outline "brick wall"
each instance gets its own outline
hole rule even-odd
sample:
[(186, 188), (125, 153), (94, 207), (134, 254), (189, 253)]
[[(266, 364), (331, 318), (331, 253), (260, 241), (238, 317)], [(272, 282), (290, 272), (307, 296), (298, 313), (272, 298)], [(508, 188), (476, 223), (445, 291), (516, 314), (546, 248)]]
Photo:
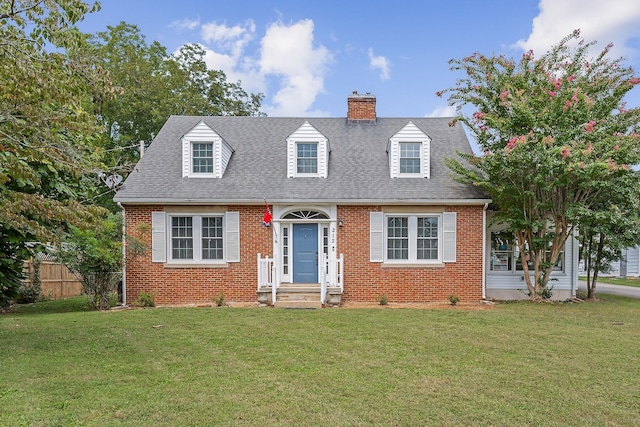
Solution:
[[(338, 206), (338, 214), (344, 221), (344, 227), (338, 227), (338, 252), (345, 256), (343, 301), (366, 302), (377, 302), (384, 293), (390, 302), (421, 302), (446, 301), (450, 295), (457, 295), (463, 301), (479, 301), (482, 297), (482, 207), (447, 207), (447, 211), (457, 211), (457, 263), (447, 263), (444, 267), (392, 268), (369, 262), (369, 212), (381, 209), (375, 206)], [(242, 302), (257, 302), (257, 253), (272, 256), (272, 230), (261, 225), (265, 207), (229, 206), (227, 210), (239, 212), (241, 229), (241, 263), (228, 263), (226, 268), (165, 268), (162, 263), (152, 263), (150, 249), (142, 256), (128, 261), (127, 270), (127, 303), (131, 303), (142, 291), (155, 294), (155, 304), (171, 304), (210, 303), (222, 293), (227, 301)], [(140, 224), (144, 224), (142, 237), (149, 248), (151, 247), (151, 211), (162, 211), (162, 206), (126, 206), (127, 233), (140, 235)]]
[(430, 267), (407, 268), (383, 267), (381, 263), (369, 263), (369, 212), (381, 210), (375, 206), (356, 207), (352, 206), (338, 206), (338, 216), (343, 218), (345, 226), (338, 229), (338, 253), (343, 253), (345, 260), (344, 277), (345, 289), (342, 301), (372, 302), (379, 301), (382, 294), (387, 296), (389, 302), (423, 302), (446, 301), (450, 295), (457, 295), (464, 301), (477, 301), (482, 299), (482, 207), (447, 207), (447, 211), (457, 211), (457, 258), (455, 263), (446, 263), (444, 267)]
[(240, 249), (241, 263), (229, 263), (227, 267), (217, 268), (165, 268), (163, 263), (151, 263), (151, 211), (163, 211), (162, 206), (125, 206), (127, 234), (140, 235), (140, 224), (145, 224), (142, 237), (148, 248), (144, 255), (128, 261), (127, 266), (127, 303), (129, 304), (138, 297), (141, 291), (155, 294), (155, 301), (158, 305), (201, 303), (211, 303), (223, 293), (226, 301), (243, 302), (257, 302), (257, 253), (272, 256), (272, 230), (261, 225), (265, 206), (228, 206), (229, 211), (239, 212), (242, 235)]

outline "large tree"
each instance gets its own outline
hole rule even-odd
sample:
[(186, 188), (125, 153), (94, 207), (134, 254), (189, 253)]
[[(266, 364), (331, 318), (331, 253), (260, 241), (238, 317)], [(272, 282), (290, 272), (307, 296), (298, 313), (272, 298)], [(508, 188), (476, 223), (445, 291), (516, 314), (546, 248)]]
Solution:
[(4, 242), (0, 267), (3, 279), (13, 283), (20, 275), (20, 271), (15, 271), (16, 261), (24, 255), (27, 241), (55, 241), (60, 234), (60, 228), (70, 223), (81, 225), (92, 219), (95, 211), (77, 202), (76, 197), (78, 178), (89, 168), (92, 141), (99, 133), (92, 105), (93, 99), (101, 93), (108, 93), (108, 82), (105, 75), (81, 54), (85, 40), (74, 25), (88, 13), (97, 10), (98, 4), (91, 5), (79, 0), (14, 0), (0, 2), (0, 154), (0, 240)]
[(117, 89), (117, 97), (101, 100), (97, 106), (98, 117), (104, 125), (105, 131), (102, 147), (104, 151), (104, 168), (125, 175), (133, 167), (139, 156), (137, 148), (140, 142), (150, 143), (170, 115), (260, 115), (259, 110), (263, 96), (259, 94), (247, 94), (242, 88), (240, 82), (230, 84), (222, 71), (208, 69), (204, 59), (206, 53), (200, 45), (184, 45), (175, 54), (168, 54), (165, 47), (155, 41), (149, 45), (137, 26), (123, 22), (115, 26), (109, 26), (106, 31), (97, 33), (91, 40), (96, 61), (106, 70)]
[(583, 211), (580, 217), (580, 258), (584, 263), (584, 268), (587, 278), (587, 299), (595, 298), (597, 284), (599, 273), (608, 269), (613, 261), (620, 260), (623, 249), (640, 244), (640, 173), (634, 172), (620, 177), (616, 180), (612, 180), (606, 183), (607, 188), (599, 193), (598, 197), (593, 202), (591, 209)]
[[(626, 108), (624, 97), (640, 80), (629, 67), (625, 67), (621, 59), (609, 59), (609, 45), (593, 59), (588, 54), (595, 43), (585, 43), (576, 30), (538, 59), (530, 50), (517, 61), (501, 56), (490, 57), (479, 54), (451, 61), (452, 69), (464, 73), (455, 86), (440, 92), (449, 94), (449, 104), (457, 107), (458, 115), (454, 121), (466, 124), (482, 150), (482, 155), (463, 155), (461, 160), (449, 159), (449, 166), (460, 180), (479, 186), (489, 194), (498, 210), (493, 220), (507, 224), (508, 229), (514, 233), (520, 252), (527, 261), (522, 263), (527, 287), (532, 299), (539, 299), (549, 294), (547, 288), (552, 270), (565, 244), (587, 212), (602, 209), (595, 201), (606, 191), (608, 182), (618, 180), (632, 173), (630, 165), (640, 163), (640, 137), (637, 132), (640, 121), (640, 108)], [(465, 106), (471, 106), (472, 111), (466, 111)]]

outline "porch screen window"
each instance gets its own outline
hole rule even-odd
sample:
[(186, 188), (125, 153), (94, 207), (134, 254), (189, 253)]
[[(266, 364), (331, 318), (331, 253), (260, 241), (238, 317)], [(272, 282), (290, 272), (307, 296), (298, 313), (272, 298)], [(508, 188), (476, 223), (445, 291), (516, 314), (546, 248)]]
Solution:
[(318, 149), (318, 143), (296, 143), (297, 155), (297, 173), (303, 173), (316, 174), (318, 170), (318, 157), (317, 153)]
[(172, 259), (193, 259), (193, 221), (192, 217), (172, 217), (171, 235), (172, 249)]
[[(491, 238), (490, 270), (497, 272), (506, 272), (523, 271), (522, 258), (520, 251), (516, 243), (515, 237), (513, 233), (508, 231), (491, 231)], [(557, 261), (553, 267), (554, 271), (563, 271), (564, 250), (559, 256)], [(533, 264), (530, 260), (528, 264), (531, 271), (533, 268)], [(550, 256), (550, 251), (547, 251), (547, 257)]]
[(192, 143), (192, 173), (213, 173), (213, 143)]
[(421, 143), (407, 142), (399, 142), (400, 153), (399, 164), (401, 174), (419, 174), (421, 171), (420, 163), (421, 153)]
[(202, 259), (223, 259), (223, 238), (222, 217), (202, 217)]

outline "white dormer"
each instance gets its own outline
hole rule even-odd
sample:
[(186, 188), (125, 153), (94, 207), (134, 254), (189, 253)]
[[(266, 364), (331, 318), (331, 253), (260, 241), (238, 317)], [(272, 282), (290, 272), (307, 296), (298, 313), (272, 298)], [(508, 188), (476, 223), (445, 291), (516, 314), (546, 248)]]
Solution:
[(233, 150), (216, 132), (203, 122), (201, 121), (182, 137), (182, 176), (193, 178), (222, 178), (231, 157)]
[(301, 126), (286, 139), (287, 145), (287, 177), (291, 178), (298, 177), (317, 177), (326, 178), (328, 174), (328, 162), (330, 150), (328, 139), (321, 133), (306, 121)]
[(390, 176), (393, 178), (430, 178), (430, 146), (431, 138), (416, 126), (413, 122), (409, 121), (401, 130), (390, 138), (388, 143), (387, 150), (389, 158)]

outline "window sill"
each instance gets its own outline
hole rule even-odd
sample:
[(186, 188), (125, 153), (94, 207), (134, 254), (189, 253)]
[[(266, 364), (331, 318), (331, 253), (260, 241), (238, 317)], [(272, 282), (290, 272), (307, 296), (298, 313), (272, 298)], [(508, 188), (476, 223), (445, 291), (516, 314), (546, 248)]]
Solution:
[(384, 268), (443, 268), (447, 265), (444, 263), (394, 263), (384, 262), (380, 265)]
[(163, 267), (169, 269), (194, 268), (228, 268), (230, 264), (226, 263), (165, 263)]

